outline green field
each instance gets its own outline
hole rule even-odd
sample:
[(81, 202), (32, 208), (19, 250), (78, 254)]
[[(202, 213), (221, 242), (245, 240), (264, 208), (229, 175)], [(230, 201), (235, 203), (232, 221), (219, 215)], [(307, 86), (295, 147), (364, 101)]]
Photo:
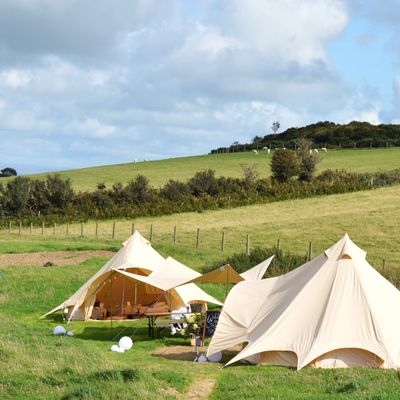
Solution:
[[(217, 176), (227, 176), (238, 177), (242, 176), (241, 164), (254, 164), (262, 178), (270, 175), (269, 161), (272, 156), (260, 151), (258, 155), (250, 152), (199, 156), (179, 158), (104, 166), (58, 172), (65, 178), (70, 178), (76, 190), (94, 190), (99, 182), (104, 182), (108, 188), (117, 182), (126, 183), (138, 174), (142, 174), (148, 177), (152, 185), (156, 187), (162, 186), (170, 179), (177, 179), (185, 181), (194, 175), (197, 171), (211, 168), (215, 170)], [(365, 172), (386, 171), (400, 167), (400, 148), (387, 148), (389, 149), (347, 150), (338, 150), (321, 153), (322, 161), (319, 165), (319, 170), (334, 168), (346, 169), (350, 171)], [(44, 178), (47, 174), (30, 175), (36, 178)]]
[[(111, 240), (113, 221), (101, 221), (98, 225), (98, 240), (95, 239), (95, 221), (84, 224), (84, 237), (80, 238), (81, 224), (69, 225), (69, 238), (65, 238), (66, 226), (57, 226), (54, 237), (54, 227), (46, 227), (42, 238), (40, 227), (33, 228), (32, 237), (28, 227), (23, 228), (19, 237), (17, 226), (12, 227), (11, 236), (7, 229), (0, 232), (0, 253), (30, 251), (44, 251), (52, 248), (61, 250), (88, 249), (118, 249), (119, 243), (127, 238), (131, 233), (133, 221), (136, 227), (145, 237), (149, 237), (151, 223), (153, 227), (153, 243), (161, 252), (171, 254), (194, 268), (198, 268), (218, 261), (226, 255), (245, 250), (247, 233), (250, 235), (251, 246), (272, 247), (280, 238), (281, 248), (297, 253), (306, 254), (310, 240), (313, 245), (313, 254), (319, 253), (336, 241), (347, 232), (353, 240), (367, 251), (370, 261), (380, 267), (384, 258), (388, 266), (400, 266), (400, 226), (399, 211), (400, 185), (375, 190), (279, 202), (213, 211), (187, 213), (158, 217), (139, 218), (134, 221), (122, 220), (115, 223), (115, 239)], [(225, 252), (221, 253), (220, 247), (222, 230), (225, 232)], [(177, 246), (172, 245), (174, 225), (177, 227)], [(195, 248), (197, 227), (200, 229), (200, 244), (198, 249)]]
[[(90, 323), (74, 322), (70, 327), (75, 337), (53, 337), (52, 331), (61, 321), (60, 315), (39, 321), (38, 317), (69, 296), (106, 262), (106, 258), (93, 258), (81, 264), (61, 267), (5, 266), (0, 268), (8, 280), (8, 285), (0, 278), (0, 380), (0, 399), (193, 399), (197, 398), (228, 399), (400, 399), (400, 383), (397, 371), (369, 369), (330, 370), (304, 369), (298, 372), (290, 368), (240, 365), (220, 369), (218, 364), (193, 364), (194, 351), (184, 360), (177, 359), (179, 351), (170, 346), (187, 345), (189, 340), (170, 336), (155, 340), (148, 340), (144, 321), (114, 322), (113, 332), (107, 322)], [(252, 246), (271, 247), (279, 238), (282, 250), (305, 254), (311, 240), (315, 256), (347, 233), (355, 242), (366, 250), (369, 262), (380, 270), (384, 258), (387, 268), (400, 268), (400, 226), (399, 211), (400, 185), (375, 190), (295, 200), (198, 213), (185, 213), (168, 216), (116, 221), (114, 239), (112, 239), (112, 221), (98, 222), (98, 235), (96, 239), (94, 221), (84, 224), (82, 237), (80, 224), (70, 225), (68, 238), (64, 226), (47, 226), (42, 237), (41, 228), (35, 227), (32, 232), (24, 226), (20, 234), (17, 226), (0, 232), (0, 253), (99, 249), (118, 250), (121, 242), (131, 234), (132, 224), (148, 239), (152, 225), (153, 245), (164, 256), (170, 255), (196, 270), (209, 265), (218, 266), (228, 255), (245, 250), (247, 233)], [(372, 155), (380, 151), (379, 163), (368, 165), (374, 170), (395, 168), (400, 154), (396, 148), (387, 150), (336, 152), (350, 164), (347, 154)], [(136, 330), (133, 349), (124, 354), (110, 353), (111, 337), (126, 327), (129, 334)], [(356, 155), (351, 162), (354, 169), (366, 170), (366, 160), (356, 162)], [(209, 293), (223, 299), (223, 289), (208, 285)], [(172, 354), (166, 357), (154, 352), (170, 348)], [(226, 239), (224, 254), (220, 248), (222, 230)], [(200, 231), (200, 248), (195, 247), (197, 227)], [(177, 244), (172, 243), (174, 225), (177, 227)], [(330, 152), (323, 162), (329, 162)]]

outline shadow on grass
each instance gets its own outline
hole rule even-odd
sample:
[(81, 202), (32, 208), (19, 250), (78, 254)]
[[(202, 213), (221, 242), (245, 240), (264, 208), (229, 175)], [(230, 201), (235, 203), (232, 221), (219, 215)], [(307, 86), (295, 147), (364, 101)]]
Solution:
[(80, 339), (89, 340), (109, 341), (111, 340), (115, 341), (119, 340), (123, 336), (132, 336), (134, 333), (133, 339), (137, 341), (148, 341), (152, 340), (148, 336), (146, 327), (126, 326), (113, 326), (111, 329), (111, 324), (104, 323), (104, 326), (91, 326), (85, 327), (81, 333), (75, 334), (75, 337)]

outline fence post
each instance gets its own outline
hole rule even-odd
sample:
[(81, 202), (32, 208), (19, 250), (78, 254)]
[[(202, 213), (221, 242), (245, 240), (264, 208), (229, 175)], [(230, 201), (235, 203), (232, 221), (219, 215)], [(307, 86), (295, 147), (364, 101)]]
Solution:
[(251, 235), (247, 234), (246, 241), (246, 254), (249, 255), (250, 253), (250, 236)]
[(95, 228), (95, 237), (97, 240), (98, 236), (98, 221), (96, 221)]
[(196, 248), (198, 248), (200, 243), (200, 228), (197, 228), (196, 241)]
[(69, 223), (67, 223), (66, 226), (66, 235), (68, 238), (69, 234)]
[(115, 224), (117, 223), (113, 222), (112, 235), (112, 239), (116, 238), (115, 237)]
[(277, 247), (277, 252), (279, 252), (280, 248), (280, 239), (277, 240), (277, 244), (276, 249)]
[(43, 237), (44, 235), (44, 221), (42, 221), (42, 233), (41, 231)]
[(310, 240), (309, 244), (308, 255), (308, 260), (310, 261), (312, 257), (312, 243)]
[(386, 272), (386, 268), (384, 267), (386, 267), (385, 263), (385, 259), (383, 259), (382, 266), (384, 272)]
[(136, 224), (132, 223), (131, 234), (133, 235), (135, 231), (135, 225)]
[(225, 233), (223, 230), (221, 240), (221, 251), (224, 252), (225, 246)]
[(19, 221), (19, 235), (21, 235), (21, 231), (22, 223), (23, 222)]
[(83, 236), (83, 222), (81, 222), (81, 236)]
[(152, 242), (153, 236), (153, 224), (151, 224), (150, 227), (149, 241)]
[(56, 223), (54, 223), (53, 232), (54, 237), (56, 234)]
[(33, 226), (32, 222), (30, 222), (30, 236), (32, 236), (32, 232)]
[(178, 227), (174, 226), (173, 239), (173, 244), (176, 245), (177, 235), (177, 228)]
[(11, 233), (11, 229), (12, 225), (11, 221), (9, 221), (9, 233)]

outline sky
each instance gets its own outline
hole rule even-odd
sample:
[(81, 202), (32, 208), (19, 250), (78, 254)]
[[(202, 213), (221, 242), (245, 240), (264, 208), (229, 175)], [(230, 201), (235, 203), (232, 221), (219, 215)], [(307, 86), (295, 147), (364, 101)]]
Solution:
[(229, 145), (236, 141), (249, 142), (254, 136), (270, 134), (273, 121), (280, 121), (282, 131), (288, 128), (328, 120), (338, 123), (346, 123), (355, 120), (375, 123), (400, 123), (400, 0), (228, 0), (4, 0), (0, 0), (0, 168), (13, 167), (20, 173), (32, 173), (127, 162), (206, 154), (213, 148)]

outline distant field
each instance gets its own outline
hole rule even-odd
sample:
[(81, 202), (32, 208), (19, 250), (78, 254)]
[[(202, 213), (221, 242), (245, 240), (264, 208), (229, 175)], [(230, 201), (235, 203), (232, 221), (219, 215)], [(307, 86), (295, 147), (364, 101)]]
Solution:
[[(169, 254), (195, 268), (216, 263), (227, 254), (244, 251), (246, 246), (246, 234), (250, 235), (251, 246), (271, 247), (279, 238), (283, 249), (303, 254), (307, 251), (309, 242), (313, 242), (313, 251), (314, 255), (322, 251), (348, 232), (352, 239), (368, 252), (368, 259), (379, 268), (384, 258), (389, 266), (400, 266), (400, 228), (399, 209), (400, 185), (375, 190), (279, 202), (199, 213), (185, 213), (167, 216), (117, 221), (115, 227), (115, 240), (112, 240), (112, 221), (101, 221), (98, 225), (98, 240), (95, 239), (95, 222), (84, 223), (84, 237), (79, 238), (81, 226), (77, 224), (69, 226), (69, 238), (65, 238), (66, 226), (57, 226), (55, 237), (53, 225), (45, 228), (45, 237), (41, 237), (41, 227), (34, 228), (32, 237), (29, 236), (29, 229), (25, 227), (19, 236), (17, 227), (13, 226), (11, 236), (7, 230), (0, 232), (0, 253), (10, 252), (87, 249), (117, 249), (120, 242), (124, 240), (131, 234), (132, 224), (146, 237), (150, 237), (150, 225), (153, 224), (153, 244), (164, 254)], [(225, 232), (225, 254), (220, 251), (222, 230)], [(195, 249), (197, 228), (200, 228), (200, 247)], [(177, 226), (177, 246), (172, 244), (174, 226)]]
[[(126, 183), (138, 174), (142, 174), (148, 177), (152, 185), (156, 187), (161, 186), (170, 179), (178, 179), (184, 181), (190, 178), (197, 171), (211, 168), (215, 170), (218, 176), (227, 176), (238, 177), (242, 176), (241, 164), (254, 164), (262, 177), (266, 177), (270, 175), (269, 161), (272, 156), (260, 151), (258, 155), (250, 152), (242, 153), (220, 154), (168, 159), (156, 161), (151, 161), (103, 166), (58, 172), (65, 178), (71, 178), (75, 190), (94, 190), (99, 182), (103, 182), (109, 187), (118, 182)], [(400, 148), (387, 148), (389, 149), (343, 150), (329, 151), (320, 155), (324, 158), (319, 165), (319, 170), (334, 168), (342, 168), (352, 171), (363, 172), (386, 171), (400, 167)], [(30, 175), (35, 178), (44, 178), (47, 174)]]

